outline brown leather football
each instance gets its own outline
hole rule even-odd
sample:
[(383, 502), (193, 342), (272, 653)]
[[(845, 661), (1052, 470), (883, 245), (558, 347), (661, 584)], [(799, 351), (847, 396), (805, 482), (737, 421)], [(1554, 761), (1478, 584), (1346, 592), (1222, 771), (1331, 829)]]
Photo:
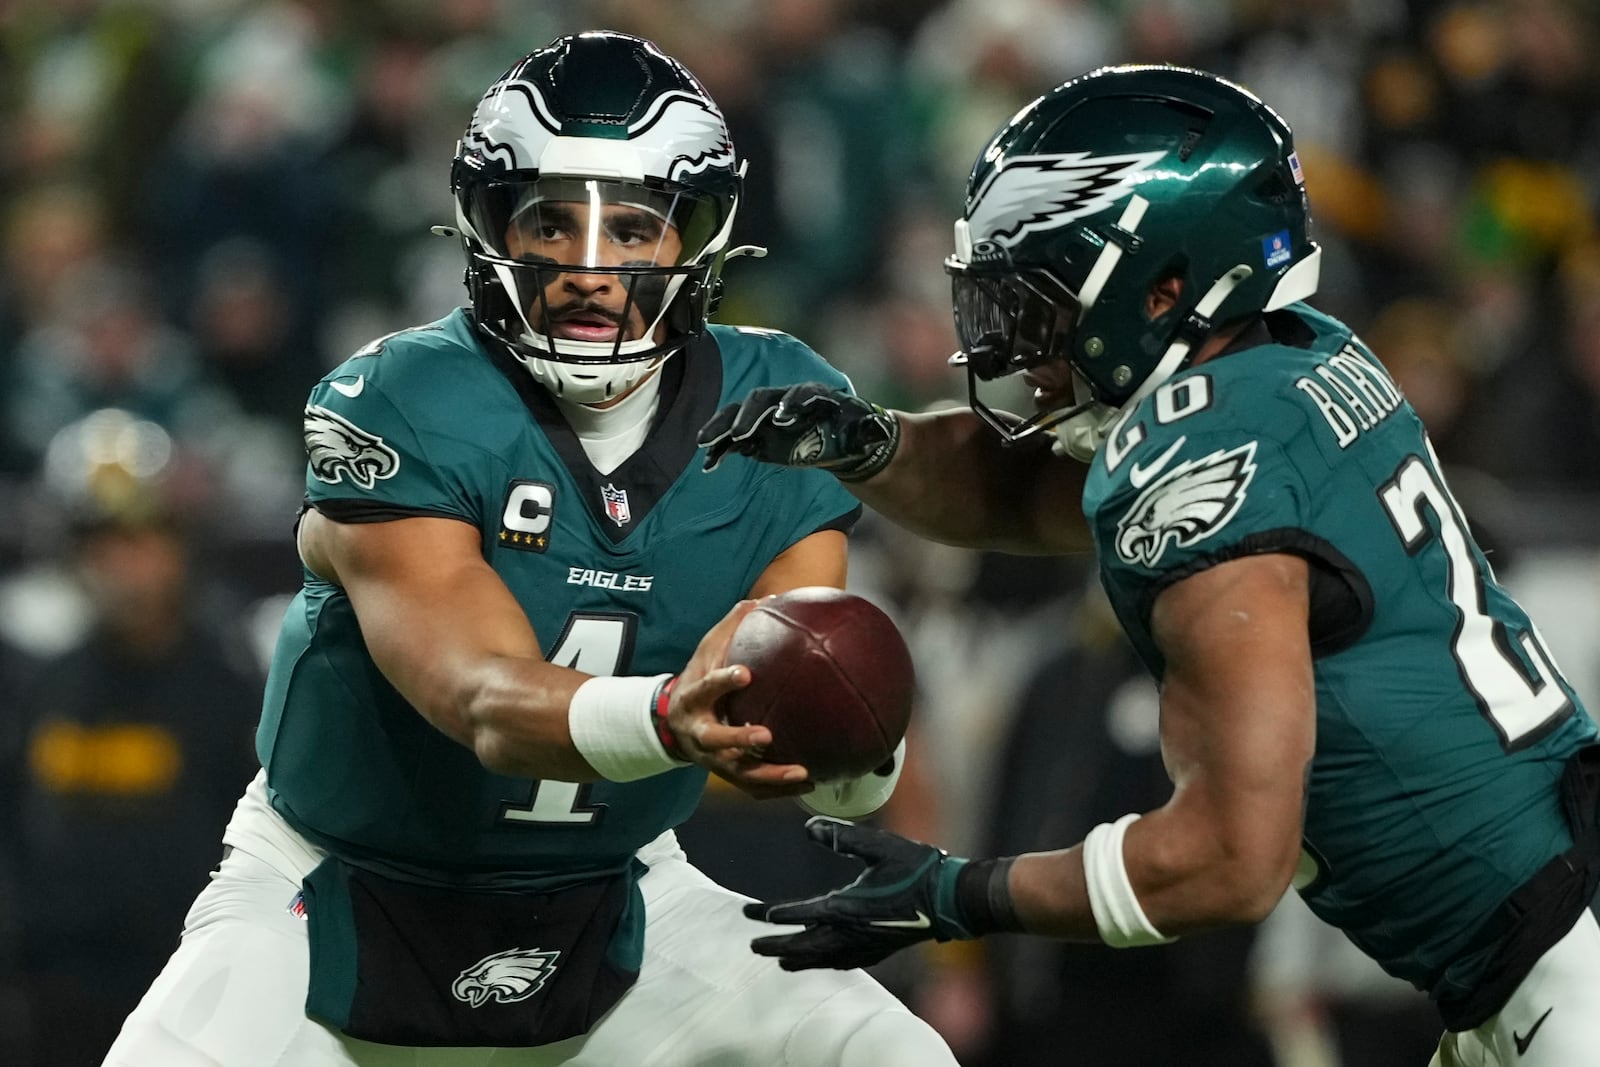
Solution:
[(897, 626), (883, 611), (864, 598), (830, 587), (806, 587), (762, 599), (736, 630), (726, 663), (747, 665), (751, 672), (751, 684), (723, 699), (724, 718), (732, 724), (764, 723), (774, 735), (765, 757), (769, 762), (805, 764), (815, 782), (864, 776), (886, 763), (906, 731), (913, 703), (915, 680), (911, 655)]

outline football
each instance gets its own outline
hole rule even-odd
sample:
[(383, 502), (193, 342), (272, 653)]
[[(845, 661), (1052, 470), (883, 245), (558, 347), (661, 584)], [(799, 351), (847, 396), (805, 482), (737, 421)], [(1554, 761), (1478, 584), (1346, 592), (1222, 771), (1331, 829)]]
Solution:
[(751, 673), (750, 684), (723, 699), (724, 720), (737, 725), (763, 724), (773, 732), (767, 762), (805, 764), (813, 781), (825, 782), (862, 776), (885, 764), (906, 732), (916, 683), (911, 655), (896, 625), (883, 611), (862, 597), (829, 587), (805, 587), (761, 599), (735, 632), (726, 663), (747, 665)]

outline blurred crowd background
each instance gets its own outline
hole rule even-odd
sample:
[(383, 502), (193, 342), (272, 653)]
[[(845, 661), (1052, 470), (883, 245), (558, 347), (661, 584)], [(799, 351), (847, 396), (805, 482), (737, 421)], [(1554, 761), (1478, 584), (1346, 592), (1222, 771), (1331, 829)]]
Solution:
[[(912, 409), (962, 400), (942, 262), (971, 160), (992, 129), (1049, 86), (1105, 62), (1171, 61), (1209, 68), (1251, 86), (1294, 125), (1326, 264), (1317, 304), (1355, 324), (1417, 405), (1503, 576), (1533, 611), (1579, 692), (1600, 701), (1600, 560), (1594, 548), (1600, 471), (1600, 119), (1595, 5), (1582, 0), (65, 0), (0, 0), (0, 959), (0, 1066), (92, 1065), (173, 946), (185, 909), (218, 857), (220, 827), (255, 767), (251, 744), (264, 665), (285, 602), (300, 580), (290, 534), (303, 480), (297, 416), (312, 382), (369, 338), (440, 316), (464, 299), (458, 246), (427, 231), (451, 219), (448, 160), (477, 96), (518, 56), (569, 30), (608, 27), (650, 36), (694, 70), (723, 107), (750, 175), (735, 238), (772, 251), (731, 265), (721, 320), (784, 328), (818, 348), (872, 398)], [(958, 851), (988, 853), (1071, 844), (1098, 821), (1163, 802), (1153, 694), (1079, 561), (1016, 560), (925, 545), (868, 517), (859, 532), (851, 581), (897, 615), (921, 669), (912, 769), (884, 820)], [(1379, 1066), (1425, 1064), (1438, 1026), (1421, 996), (1383, 977), (1290, 900), (1262, 929), (1194, 937), (1168, 949), (1123, 952), (1007, 939), (904, 956), (882, 967), (882, 979), (943, 1031), (967, 1064)], [(714, 791), (682, 837), (713, 876), (756, 895), (819, 887), (854, 870), (799, 840), (800, 812)]]

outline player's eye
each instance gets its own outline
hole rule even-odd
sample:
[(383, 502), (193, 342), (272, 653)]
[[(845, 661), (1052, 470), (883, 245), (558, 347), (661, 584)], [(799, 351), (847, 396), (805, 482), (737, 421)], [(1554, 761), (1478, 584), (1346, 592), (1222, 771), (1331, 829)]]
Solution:
[(653, 243), (658, 239), (659, 233), (658, 229), (653, 233), (643, 226), (631, 225), (618, 226), (608, 230), (608, 236), (612, 243), (622, 246), (630, 247), (648, 243)]
[(544, 223), (538, 226), (534, 235), (536, 240), (546, 243), (552, 243), (568, 239), (569, 235), (565, 227), (554, 223)]

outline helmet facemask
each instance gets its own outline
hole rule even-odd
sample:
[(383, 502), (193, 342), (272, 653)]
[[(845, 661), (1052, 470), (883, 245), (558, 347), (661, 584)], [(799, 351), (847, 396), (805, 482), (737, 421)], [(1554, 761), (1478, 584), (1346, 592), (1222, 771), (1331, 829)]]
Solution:
[[(1027, 419), (1002, 418), (980, 399), (977, 381), (990, 381), (1019, 372), (1048, 367), (1059, 377), (1070, 372), (1069, 354), (1082, 311), (1076, 295), (1049, 271), (973, 267), (952, 259), (945, 265), (952, 278), (952, 301), (960, 350), (950, 361), (967, 370), (971, 405), (976, 413), (1010, 443), (1047, 428), (1071, 412), (1048, 406)], [(1082, 381), (1073, 373), (1073, 384), (1080, 401), (1084, 398)]]
[(732, 216), (717, 199), (689, 189), (588, 178), (512, 178), (474, 183), (463, 196), (458, 218), (481, 289), (501, 294), (479, 317), (483, 329), (511, 350), (556, 395), (582, 403), (602, 403), (627, 391), (703, 327)]

